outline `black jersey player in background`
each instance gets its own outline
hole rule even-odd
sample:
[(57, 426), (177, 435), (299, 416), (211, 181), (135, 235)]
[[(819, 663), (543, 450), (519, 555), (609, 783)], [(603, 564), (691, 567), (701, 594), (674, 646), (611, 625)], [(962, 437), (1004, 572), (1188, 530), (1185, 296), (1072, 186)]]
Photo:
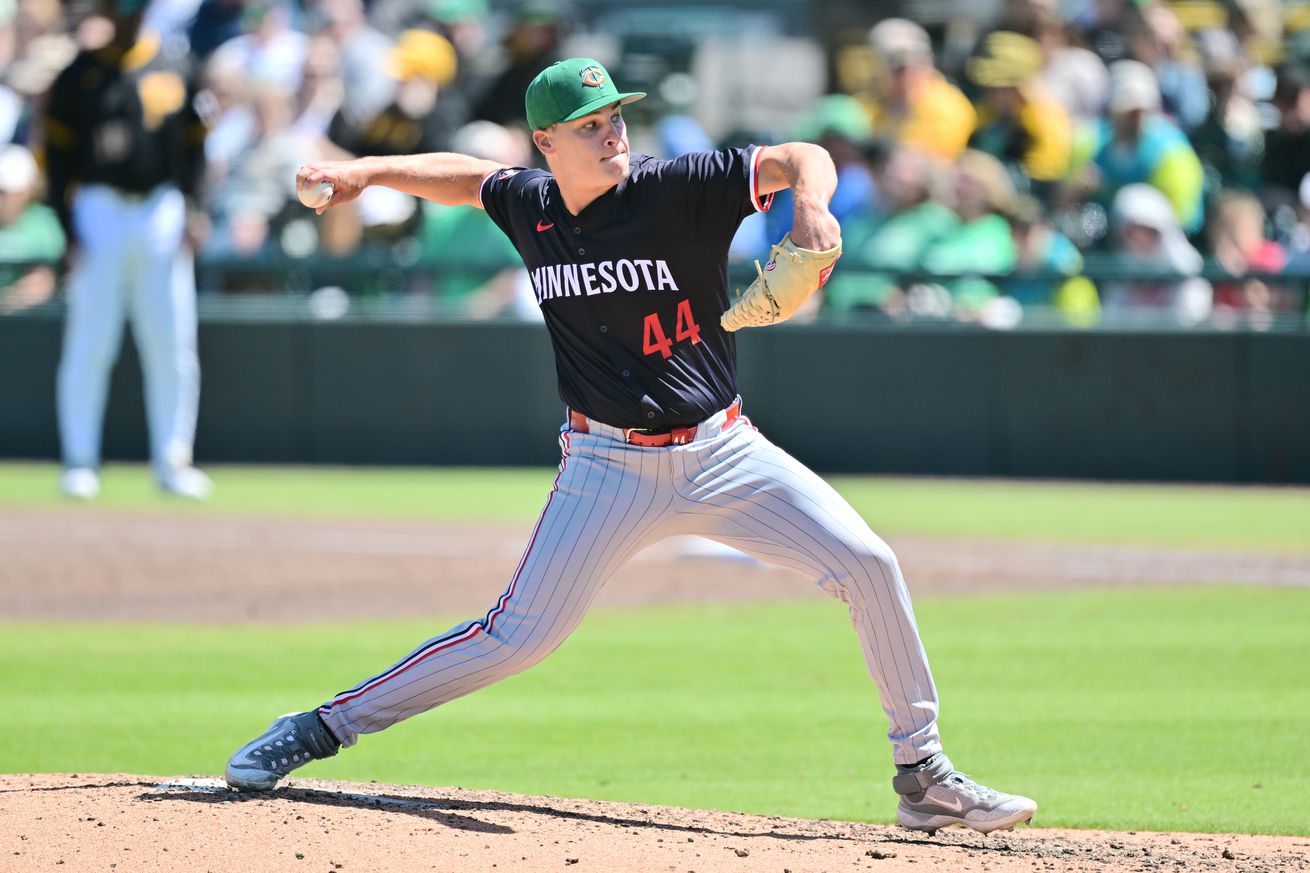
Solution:
[[(986, 833), (1032, 820), (1034, 801), (985, 788), (956, 770), (943, 752), (937, 728), (938, 699), (900, 569), (891, 550), (829, 485), (762, 436), (742, 414), (737, 390), (734, 337), (719, 322), (728, 305), (727, 251), (738, 224), (783, 187), (794, 192), (793, 242), (814, 252), (836, 252), (840, 229), (827, 208), (837, 180), (830, 156), (818, 146), (799, 143), (692, 154), (668, 161), (630, 154), (621, 106), (645, 95), (618, 92), (601, 64), (584, 57), (554, 64), (534, 79), (526, 94), (527, 119), (550, 171), (506, 167), (454, 153), (310, 164), (298, 173), (301, 186), (332, 182), (335, 193), (327, 208), (354, 198), (368, 185), (382, 185), (447, 204), (481, 206), (513, 242), (529, 269), (554, 347), (560, 395), (567, 407), (559, 475), (508, 588), (486, 615), (437, 635), (385, 670), (304, 713), (285, 716), (231, 756), (225, 778), (237, 790), (268, 790), (292, 770), (403, 720), (528, 668), (555, 649), (578, 623), (609, 574), (643, 546), (675, 534), (700, 534), (801, 573), (847, 604), (890, 726), (901, 825), (929, 832), (958, 823)], [(477, 418), (475, 411), (452, 411), (452, 425)], [(488, 403), (514, 403), (511, 387)]]
[(188, 198), (194, 194), (203, 169), (204, 125), (194, 109), (188, 59), (164, 56), (158, 35), (140, 31), (144, 0), (108, 0), (102, 9), (114, 22), (114, 38), (102, 48), (81, 51), (53, 83), (44, 120), (50, 199), (72, 241), (71, 267), (67, 282), (68, 311), (56, 393), (64, 469), (60, 488), (70, 497), (90, 500), (98, 494), (102, 423), (110, 372), (119, 350), (125, 318), (130, 318), (143, 373), (151, 460), (157, 484), (166, 492), (195, 500), (208, 495), (210, 480), (191, 464), (199, 391), (193, 262), (185, 237)]

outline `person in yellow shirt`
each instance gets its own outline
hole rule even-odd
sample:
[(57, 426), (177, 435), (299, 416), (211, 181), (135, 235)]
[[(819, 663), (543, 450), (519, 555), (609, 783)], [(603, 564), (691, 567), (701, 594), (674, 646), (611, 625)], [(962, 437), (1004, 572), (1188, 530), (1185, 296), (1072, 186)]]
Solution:
[(995, 31), (984, 40), (981, 51), (969, 61), (967, 71), (970, 79), (982, 89), (978, 107), (979, 123), (970, 145), (1007, 163), (1021, 167), (1038, 188), (1060, 181), (1069, 172), (1074, 131), (1065, 109), (1045, 93), (1038, 79), (1042, 66), (1042, 51), (1035, 40), (1015, 32)]
[(894, 142), (916, 148), (946, 161), (954, 160), (965, 148), (977, 124), (977, 116), (973, 106), (964, 94), (935, 69), (930, 38), (921, 26), (905, 19), (893, 18), (882, 21), (870, 30), (869, 41), (879, 68), (877, 76), (877, 99), (871, 111), (876, 131)]

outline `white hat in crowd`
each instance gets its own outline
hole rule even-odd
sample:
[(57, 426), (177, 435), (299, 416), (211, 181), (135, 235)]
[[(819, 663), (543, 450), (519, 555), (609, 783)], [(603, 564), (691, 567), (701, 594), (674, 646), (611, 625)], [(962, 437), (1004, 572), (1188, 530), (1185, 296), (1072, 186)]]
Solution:
[(1155, 73), (1150, 67), (1140, 62), (1131, 60), (1120, 60), (1110, 65), (1110, 94), (1107, 108), (1113, 114), (1120, 114), (1135, 110), (1151, 112), (1160, 110), (1161, 100), (1159, 87)]
[(901, 18), (890, 18), (881, 22), (869, 31), (869, 40), (871, 48), (889, 66), (900, 66), (910, 63), (931, 63), (932, 59), (931, 41), (926, 30), (915, 22)]
[(31, 152), (22, 145), (12, 144), (0, 149), (0, 191), (9, 192), (30, 191), (36, 184), (39, 174), (38, 166)]
[(1202, 257), (1187, 240), (1181, 228), (1172, 204), (1163, 193), (1151, 185), (1138, 183), (1126, 186), (1119, 191), (1113, 202), (1112, 215), (1118, 228), (1131, 224), (1151, 228), (1160, 235), (1160, 248), (1156, 259), (1162, 266), (1166, 266), (1181, 274), (1194, 275), (1200, 271), (1203, 263)]

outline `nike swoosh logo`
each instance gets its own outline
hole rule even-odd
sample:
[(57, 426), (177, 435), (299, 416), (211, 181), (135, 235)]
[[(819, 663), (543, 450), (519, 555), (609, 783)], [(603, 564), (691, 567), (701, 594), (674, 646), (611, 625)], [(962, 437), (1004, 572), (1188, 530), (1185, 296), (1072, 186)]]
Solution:
[(952, 798), (949, 803), (944, 799), (934, 798), (931, 802), (935, 805), (959, 812), (963, 810), (962, 801), (958, 798)]
[(552, 228), (556, 225), (553, 222), (549, 224), (544, 224), (543, 221), (539, 220), (536, 226), (536, 230), (539, 232), (543, 232)]

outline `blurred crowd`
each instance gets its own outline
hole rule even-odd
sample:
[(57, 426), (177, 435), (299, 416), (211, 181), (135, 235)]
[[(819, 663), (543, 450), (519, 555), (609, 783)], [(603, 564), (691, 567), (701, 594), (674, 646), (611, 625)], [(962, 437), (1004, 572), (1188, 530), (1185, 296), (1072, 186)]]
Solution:
[[(659, 117), (633, 117), (633, 149), (663, 156), (720, 145), (804, 139), (825, 145), (839, 168), (839, 188), (831, 208), (843, 226), (845, 256), (813, 308), (834, 317), (966, 321), (1007, 328), (1039, 313), (1072, 324), (1246, 327), (1304, 326), (1310, 270), (1310, 68), (1298, 50), (1310, 19), (1300, 5), (1268, 0), (1169, 3), (1162, 0), (998, 0), (985, 22), (971, 14), (929, 26), (891, 17), (851, 34), (815, 34), (830, 72), (802, 111), (761, 123), (715, 124), (697, 104), (695, 78), (677, 70), (662, 83)], [(478, 209), (443, 207), (380, 188), (318, 219), (295, 199), (294, 170), (310, 159), (453, 150), (517, 166), (536, 162), (522, 117), (524, 88), (536, 71), (585, 47), (627, 81), (624, 57), (602, 57), (583, 13), (552, 0), (490, 5), (484, 0), (153, 0), (146, 14), (146, 37), (191, 64), (193, 104), (207, 127), (204, 177), (190, 222), (202, 292), (275, 291), (296, 262), (330, 263), (342, 300), (400, 296), (436, 313), (468, 317), (536, 314), (528, 284), (513, 248)], [(44, 202), (42, 103), (52, 82), (78, 51), (106, 43), (113, 27), (92, 1), (0, 0), (0, 312), (31, 306), (56, 294), (68, 247), (57, 212)], [(733, 247), (739, 264), (765, 258), (790, 224), (790, 204), (781, 196), (770, 213), (747, 220)]]
[(1290, 278), (1310, 268), (1310, 78), (1293, 53), (1285, 6), (1273, 0), (1206, 4), (1119, 0), (1060, 3), (1050, 0), (1008, 0), (992, 22), (946, 28), (940, 41), (909, 19), (884, 19), (867, 35), (874, 65), (867, 84), (825, 99), (809, 127), (842, 163), (842, 177), (876, 192), (850, 203), (842, 201), (847, 268), (823, 301), (831, 311), (865, 309), (888, 317), (927, 316), (1010, 326), (1037, 310), (1073, 324), (1251, 327), (1304, 323), (1305, 287)]

